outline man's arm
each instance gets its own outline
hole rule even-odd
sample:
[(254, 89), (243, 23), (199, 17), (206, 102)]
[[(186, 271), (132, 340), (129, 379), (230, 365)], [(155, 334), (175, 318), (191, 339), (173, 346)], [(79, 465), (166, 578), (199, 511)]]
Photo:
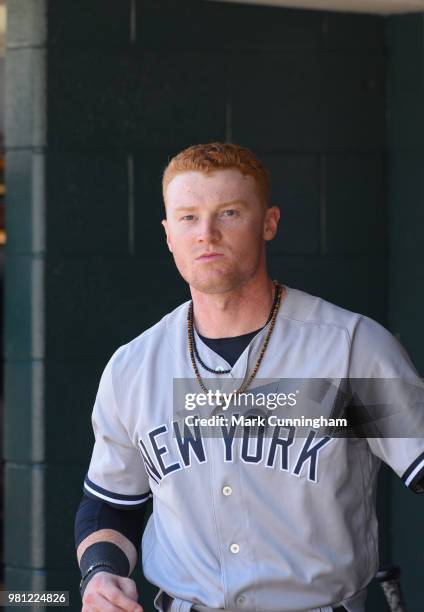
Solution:
[(95, 441), (89, 467), (84, 482), (84, 497), (77, 512), (75, 528), (76, 532), (75, 545), (82, 575), (81, 590), (84, 612), (92, 611), (115, 612), (119, 610), (140, 610), (134, 581), (128, 578), (136, 563), (143, 522), (142, 520), (145, 504), (151, 496), (149, 478), (137, 445), (128, 429), (125, 394), (120, 391), (120, 374), (125, 347), (121, 347), (110, 359), (102, 374), (92, 414), (92, 422)]
[[(83, 612), (102, 610), (113, 612), (121, 612), (125, 610), (129, 612), (143, 612), (143, 608), (138, 603), (138, 592), (135, 582), (130, 578), (99, 570), (89, 581), (85, 588), (83, 595)], [(78, 563), (80, 563), (83, 553), (94, 544), (102, 542), (109, 542), (115, 544), (124, 552), (128, 559), (131, 573), (135, 566), (137, 558), (137, 554), (133, 544), (123, 535), (111, 529), (101, 529), (83, 540), (77, 550)]]
[(112, 529), (99, 529), (99, 530), (89, 535), (81, 542), (77, 549), (77, 554), (78, 564), (80, 564), (81, 558), (86, 549), (91, 545), (97, 542), (101, 542), (105, 541), (110, 542), (118, 546), (125, 554), (129, 562), (130, 570), (130, 575), (136, 566), (137, 558), (137, 552), (132, 542), (121, 533)]
[(137, 550), (140, 542), (144, 513), (144, 508), (136, 510), (120, 509), (114, 508), (99, 499), (94, 499), (84, 496), (78, 509), (75, 520), (75, 542), (78, 562), (80, 566), (82, 575), (86, 575), (83, 585), (83, 610), (87, 612), (98, 609), (114, 611), (123, 610), (142, 612), (142, 607), (137, 604), (138, 596), (135, 582), (128, 577), (134, 569), (137, 562)]
[(114, 507), (99, 498), (90, 497), (84, 494), (79, 505), (75, 518), (75, 526), (74, 530), (75, 546), (79, 563), (82, 555), (87, 546), (104, 537), (109, 538), (103, 531), (113, 532), (111, 536), (113, 542), (120, 546), (127, 556), (130, 564), (130, 573), (134, 569), (137, 559), (137, 555), (140, 548), (146, 505), (136, 509), (129, 507)]

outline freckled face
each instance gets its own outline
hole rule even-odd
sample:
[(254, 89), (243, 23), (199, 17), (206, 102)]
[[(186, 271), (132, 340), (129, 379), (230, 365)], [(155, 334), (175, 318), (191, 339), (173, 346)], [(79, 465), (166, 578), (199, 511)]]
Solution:
[(251, 176), (244, 176), (238, 169), (223, 169), (207, 175), (196, 171), (191, 171), (176, 175), (168, 184), (165, 195), (167, 219), (162, 222), (166, 232), (168, 246), (172, 252), (179, 272), (189, 285), (204, 293), (216, 293), (227, 292), (241, 286), (256, 274), (261, 267), (265, 270), (265, 254), (264, 241), (273, 238), (277, 228), (279, 212), (277, 207), (266, 208), (259, 198), (255, 181)]

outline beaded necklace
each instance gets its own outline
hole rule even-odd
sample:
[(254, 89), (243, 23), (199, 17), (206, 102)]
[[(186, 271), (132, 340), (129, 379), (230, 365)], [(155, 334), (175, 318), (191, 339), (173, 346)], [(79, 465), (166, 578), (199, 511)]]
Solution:
[[(189, 353), (191, 361), (198, 383), (204, 392), (208, 394), (208, 390), (203, 381), (196, 362), (196, 356), (205, 369), (216, 374), (223, 374), (228, 373), (232, 370), (214, 370), (205, 365), (200, 359), (195, 343), (193, 328), (193, 302), (191, 301), (188, 311), (187, 320), (187, 329)], [(275, 288), (276, 294), (270, 320), (270, 326), (262, 346), (259, 356), (253, 369), (247, 380), (239, 388), (236, 393), (239, 394), (245, 391), (249, 386), (253, 380), (260, 366), (274, 327), (281, 300), (282, 286), (277, 280), (273, 281)]]
[[(195, 337), (193, 333), (192, 337), (193, 343), (193, 348), (194, 354), (198, 363), (206, 370), (211, 373), (217, 375), (221, 375), (226, 374), (231, 372), (231, 368), (226, 370), (221, 367), (214, 369), (205, 364), (201, 358), (199, 354), (195, 340)], [(278, 292), (279, 291), (275, 290), (274, 298), (267, 321), (261, 329), (267, 325), (271, 320), (278, 297)], [(256, 333), (260, 331), (259, 328)]]

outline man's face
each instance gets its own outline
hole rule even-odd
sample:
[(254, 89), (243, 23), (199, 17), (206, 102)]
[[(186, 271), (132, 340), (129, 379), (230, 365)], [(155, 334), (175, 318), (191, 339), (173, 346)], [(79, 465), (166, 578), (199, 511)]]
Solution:
[(275, 207), (266, 209), (259, 197), (255, 180), (249, 176), (244, 176), (238, 169), (223, 169), (207, 175), (196, 171), (191, 171), (176, 175), (168, 184), (165, 195), (167, 219), (162, 221), (166, 234), (168, 246), (172, 252), (179, 272), (189, 285), (202, 292), (209, 293), (221, 293), (230, 291), (239, 287), (252, 278), (261, 270), (265, 271), (265, 255), (264, 240), (271, 240), (276, 232), (280, 211)]

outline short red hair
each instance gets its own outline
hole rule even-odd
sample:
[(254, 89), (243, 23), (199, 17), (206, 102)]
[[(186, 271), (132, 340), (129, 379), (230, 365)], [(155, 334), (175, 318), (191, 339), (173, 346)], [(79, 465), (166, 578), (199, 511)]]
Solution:
[(165, 199), (165, 191), (171, 180), (178, 174), (190, 171), (197, 171), (208, 174), (217, 170), (233, 168), (237, 169), (244, 175), (251, 176), (257, 183), (259, 195), (267, 208), (270, 204), (270, 185), (269, 174), (266, 168), (250, 150), (237, 144), (216, 142), (212, 143), (194, 145), (184, 150), (171, 159), (164, 171), (162, 183), (163, 196)]

